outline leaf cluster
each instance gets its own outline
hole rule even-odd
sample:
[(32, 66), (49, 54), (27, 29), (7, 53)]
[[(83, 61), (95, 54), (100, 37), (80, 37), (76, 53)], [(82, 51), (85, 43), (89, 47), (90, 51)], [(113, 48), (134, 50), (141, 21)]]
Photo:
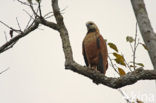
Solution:
[[(113, 59), (111, 59), (113, 63), (112, 66), (119, 75), (122, 76), (126, 74), (125, 69), (128, 68), (131, 72), (133, 68), (135, 71), (135, 67), (136, 68), (144, 67), (144, 64), (143, 63), (139, 63), (133, 60), (129, 62), (127, 62), (127, 61), (121, 53), (119, 53), (119, 49), (117, 48), (116, 44), (112, 43), (113, 42), (108, 42), (108, 46), (115, 52), (111, 53), (113, 57)], [(136, 43), (137, 37), (134, 38), (130, 36), (127, 36), (126, 39), (127, 42), (130, 43), (130, 44), (132, 48), (132, 44), (135, 43)], [(141, 45), (147, 50), (148, 50), (145, 44), (138, 42), (138, 45), (136, 46)], [(132, 55), (135, 56), (134, 51)], [(132, 51), (135, 49), (131, 48), (132, 49), (133, 49)]]

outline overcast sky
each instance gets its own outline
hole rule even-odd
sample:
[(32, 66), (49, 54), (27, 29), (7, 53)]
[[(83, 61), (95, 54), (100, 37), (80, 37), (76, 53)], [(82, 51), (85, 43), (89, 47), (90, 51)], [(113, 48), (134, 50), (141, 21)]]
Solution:
[[(0, 102), (3, 103), (126, 103), (121, 94), (116, 90), (103, 85), (96, 85), (89, 79), (83, 76), (73, 72), (69, 70), (64, 70), (64, 55), (62, 49), (61, 41), (58, 32), (43, 26), (40, 26), (39, 29), (33, 32), (27, 36), (19, 40), (17, 44), (11, 49), (5, 52), (0, 55), (0, 69), (1, 71), (9, 67), (10, 69), (6, 72), (0, 75)], [(75, 60), (80, 64), (85, 65), (82, 54), (82, 41), (87, 31), (85, 24), (88, 21), (94, 21), (100, 29), (100, 32), (107, 41), (115, 43), (118, 47), (120, 51), (120, 53), (124, 54), (127, 60), (132, 60), (132, 55), (131, 50), (128, 44), (125, 39), (127, 35), (134, 36), (135, 32), (135, 25), (136, 21), (131, 5), (130, 0), (59, 0), (60, 10), (65, 9), (63, 12), (64, 20), (68, 30)], [(16, 16), (18, 18), (21, 28), (24, 29), (30, 17), (22, 10), (25, 9), (31, 13), (30, 9), (22, 5), (14, 0), (1, 0), (0, 7), (1, 7), (0, 12), (0, 20), (3, 21), (9, 25), (18, 28), (16, 20)], [(132, 98), (136, 96), (141, 99), (143, 99), (145, 103), (156, 103), (156, 89), (154, 81), (140, 81), (132, 85), (121, 88), (128, 96)], [(146, 50), (143, 47), (139, 46), (137, 53), (137, 62), (144, 63), (146, 69), (153, 69), (152, 65)], [(145, 2), (153, 28), (156, 30), (156, 0), (146, 0)], [(9, 34), (9, 29), (0, 24), (0, 46), (6, 42), (4, 32), (5, 31), (8, 37), (6, 38), (10, 39)], [(42, 6), (43, 14), (45, 14), (51, 10), (51, 0), (44, 0), (41, 6)], [(108, 70), (106, 75), (112, 77), (117, 76), (113, 69), (109, 66)], [(140, 33), (138, 33), (141, 42), (143, 42)], [(113, 53), (112, 52), (109, 48), (109, 53)], [(50, 20), (55, 21), (52, 17)]]

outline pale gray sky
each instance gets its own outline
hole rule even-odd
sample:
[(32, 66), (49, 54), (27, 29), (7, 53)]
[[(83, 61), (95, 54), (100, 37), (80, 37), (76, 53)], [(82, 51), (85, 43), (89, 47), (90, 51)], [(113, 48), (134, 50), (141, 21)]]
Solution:
[[(7, 51), (0, 55), (0, 70), (4, 70), (5, 68), (10, 67), (10, 70), (0, 76), (0, 102), (5, 103), (74, 103), (126, 103), (126, 102), (118, 91), (102, 85), (96, 85), (89, 79), (83, 76), (68, 70), (64, 70), (64, 55), (62, 50), (61, 41), (58, 32), (55, 31), (43, 26), (39, 27), (45, 30), (36, 30), (26, 37), (21, 39), (13, 48)], [(136, 21), (134, 15), (131, 5), (130, 0), (63, 0), (59, 0), (60, 8), (62, 9), (66, 8), (64, 12), (64, 17), (65, 23), (69, 32), (72, 47), (74, 55), (74, 59), (80, 64), (84, 65), (84, 62), (82, 54), (82, 41), (86, 33), (86, 29), (85, 24), (88, 21), (94, 21), (98, 26), (102, 35), (106, 39), (110, 42), (116, 43), (121, 53), (123, 53), (128, 60), (132, 59), (131, 49), (125, 39), (126, 35), (134, 36), (135, 30), (135, 25)], [(11, 26), (18, 27), (16, 21), (17, 16), (22, 28), (24, 28), (29, 18), (29, 17), (22, 9), (30, 11), (30, 9), (16, 2), (16, 0), (3, 0), (0, 4), (1, 9), (0, 10), (0, 19), (6, 23)], [(145, 103), (156, 103), (156, 90), (154, 81), (140, 81), (135, 84), (130, 86), (123, 87), (122, 90), (126, 92), (128, 96), (132, 97), (136, 95), (140, 98), (144, 100)], [(155, 14), (156, 6), (156, 0), (145, 0), (146, 5), (153, 28), (156, 30), (156, 12)], [(137, 61), (144, 63), (146, 69), (153, 69), (147, 53), (144, 48), (140, 46), (137, 52)], [(4, 31), (9, 32), (7, 28), (0, 24), (0, 45), (6, 42), (5, 40)], [(50, 0), (44, 0), (42, 6), (44, 13), (46, 13), (51, 10), (51, 5)], [(106, 75), (114, 77), (116, 74), (110, 66), (106, 74)], [(142, 40), (140, 34), (139, 35), (141, 42)], [(109, 48), (110, 54), (112, 52)], [(8, 37), (9, 40), (9, 34)]]

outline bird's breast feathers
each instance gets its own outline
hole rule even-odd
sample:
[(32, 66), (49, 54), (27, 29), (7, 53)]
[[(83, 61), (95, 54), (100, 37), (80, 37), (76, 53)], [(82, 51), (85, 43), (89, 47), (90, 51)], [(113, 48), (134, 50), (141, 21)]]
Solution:
[(86, 45), (90, 45), (94, 43), (96, 43), (97, 38), (97, 34), (94, 32), (92, 33), (90, 33), (85, 36), (84, 41), (85, 46)]

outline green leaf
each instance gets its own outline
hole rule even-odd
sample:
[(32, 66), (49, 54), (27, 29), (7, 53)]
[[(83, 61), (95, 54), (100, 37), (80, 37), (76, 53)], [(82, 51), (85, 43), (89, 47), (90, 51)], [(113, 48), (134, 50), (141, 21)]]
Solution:
[(144, 48), (148, 51), (148, 49), (146, 45), (142, 43), (141, 43)]
[[(131, 64), (130, 67), (134, 68), (133, 64), (132, 66)], [(136, 66), (135, 67), (136, 69)]]
[(32, 0), (26, 0), (31, 4), (32, 4)]
[(40, 0), (36, 0), (36, 2), (40, 3), (42, 1)]
[(113, 43), (108, 43), (109, 47), (117, 52), (118, 52), (118, 50), (117, 46)]
[(135, 63), (135, 64), (140, 66), (143, 67), (144, 67), (144, 64), (142, 63)]
[(118, 68), (118, 69), (120, 76), (122, 76), (126, 74), (124, 70), (122, 68)]
[(134, 42), (134, 41), (133, 37), (129, 36), (127, 36), (126, 39), (126, 41), (130, 43)]
[(121, 55), (117, 53), (113, 53), (113, 55), (117, 58), (115, 59), (116, 63), (117, 63), (121, 65), (126, 66), (124, 57)]
[(115, 59), (116, 63), (121, 65), (126, 66), (126, 65), (123, 60), (119, 59)]
[(137, 103), (145, 103), (142, 101), (137, 99)]

